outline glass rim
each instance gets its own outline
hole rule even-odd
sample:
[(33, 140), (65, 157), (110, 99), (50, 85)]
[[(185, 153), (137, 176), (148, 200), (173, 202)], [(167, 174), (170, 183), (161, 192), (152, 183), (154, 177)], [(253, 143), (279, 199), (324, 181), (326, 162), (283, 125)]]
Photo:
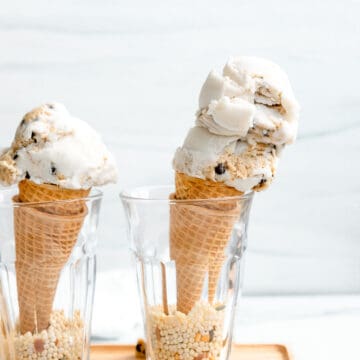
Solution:
[(0, 208), (7, 207), (28, 207), (49, 206), (52, 204), (69, 204), (80, 200), (85, 201), (91, 201), (103, 198), (103, 192), (99, 188), (95, 187), (91, 189), (91, 193), (88, 196), (71, 199), (57, 200), (44, 201), (38, 202), (21, 202), (13, 200), (13, 196), (18, 195), (14, 192), (10, 199), (3, 199), (1, 195), (7, 192), (12, 193), (13, 191), (18, 189), (17, 185), (13, 185), (8, 187), (0, 187)]
[(140, 194), (147, 190), (154, 190), (167, 189), (169, 190), (168, 195), (171, 195), (175, 190), (175, 185), (151, 185), (149, 186), (142, 186), (126, 189), (120, 192), (119, 197), (120, 195), (121, 200), (139, 202), (155, 202), (173, 204), (195, 203), (204, 203), (224, 201), (244, 200), (248, 200), (252, 198), (254, 194), (254, 191), (249, 191), (241, 195), (236, 196), (232, 196), (212, 198), (183, 199), (161, 198), (160, 196), (148, 197), (144, 195), (135, 195)]

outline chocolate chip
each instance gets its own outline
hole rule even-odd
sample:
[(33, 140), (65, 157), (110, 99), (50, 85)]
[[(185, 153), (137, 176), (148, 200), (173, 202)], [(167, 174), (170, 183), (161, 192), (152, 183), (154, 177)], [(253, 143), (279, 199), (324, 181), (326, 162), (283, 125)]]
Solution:
[(31, 177), (28, 171), (26, 171), (25, 177), (26, 179), (30, 179)]
[(277, 146), (275, 145), (273, 145), (273, 149), (277, 150)]
[(224, 163), (222, 163), (218, 164), (215, 168), (215, 170), (216, 174), (221, 175), (225, 173), (226, 171), (226, 167)]
[(47, 104), (47, 107), (51, 109), (54, 109), (54, 106), (51, 104)]
[(51, 167), (51, 173), (52, 175), (56, 175), (57, 170), (55, 166), (52, 164)]
[(233, 281), (230, 279), (229, 282), (229, 289), (233, 289), (234, 287)]
[(265, 178), (261, 179), (258, 185), (261, 185), (267, 182), (267, 179), (263, 179)]
[(25, 123), (25, 118), (23, 118), (20, 124), (20, 126), (23, 126)]
[(136, 346), (136, 350), (138, 353), (139, 354), (143, 355), (145, 358), (146, 354), (146, 346), (143, 340), (141, 339), (139, 339)]
[(211, 329), (209, 332), (209, 342), (212, 342), (214, 338), (214, 329)]
[(31, 139), (35, 140), (34, 141), (34, 143), (37, 143), (36, 134), (37, 133), (33, 132), (31, 134)]
[(13, 160), (16, 160), (18, 158), (18, 154), (16, 152), (13, 156)]

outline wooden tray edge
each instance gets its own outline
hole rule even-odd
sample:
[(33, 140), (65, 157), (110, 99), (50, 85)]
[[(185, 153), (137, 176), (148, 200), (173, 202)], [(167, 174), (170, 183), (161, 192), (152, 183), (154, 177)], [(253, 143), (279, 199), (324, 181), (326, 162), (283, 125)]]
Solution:
[[(294, 360), (291, 352), (287, 346), (283, 344), (274, 343), (260, 344), (256, 343), (250, 344), (246, 344), (236, 343), (232, 345), (235, 348), (260, 348), (258, 347), (265, 348), (276, 348), (286, 359), (290, 360)], [(103, 350), (118, 351), (120, 348), (126, 351), (135, 351), (135, 344), (116, 344), (102, 343), (98, 343), (91, 346), (91, 350), (97, 350), (99, 351)]]

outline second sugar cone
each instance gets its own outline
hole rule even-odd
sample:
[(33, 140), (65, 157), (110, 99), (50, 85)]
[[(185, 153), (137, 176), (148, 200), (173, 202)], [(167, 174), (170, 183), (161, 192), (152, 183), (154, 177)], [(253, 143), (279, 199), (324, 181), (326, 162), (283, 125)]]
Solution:
[[(19, 323), (21, 333), (32, 332), (40, 332), (48, 327), (54, 299), (61, 271), (68, 260), (75, 245), (85, 217), (87, 213), (87, 208), (84, 200), (67, 202), (59, 206), (51, 204), (35, 204), (15, 207), (14, 214), (14, 224), (16, 244), (16, 271), (19, 307)], [(20, 186), (20, 195), (14, 198), (15, 203), (28, 199), (32, 202), (38, 202), (54, 200), (64, 200), (64, 193), (61, 188), (50, 185), (38, 185), (31, 182), (30, 186)], [(75, 193), (70, 192), (70, 199), (76, 198)], [(28, 188), (31, 193), (27, 192)]]
[(176, 202), (171, 205), (170, 214), (170, 246), (171, 258), (176, 262), (177, 282), (177, 310), (187, 314), (201, 297), (204, 285), (208, 275), (208, 302), (212, 302), (215, 295), (218, 280), (225, 257), (225, 250), (230, 238), (234, 224), (240, 214), (240, 206), (237, 200), (216, 201), (212, 200), (196, 202), (196, 199), (217, 198), (242, 194), (226, 187), (225, 191), (219, 191), (224, 185), (212, 186), (206, 197), (207, 181), (193, 178), (177, 173), (176, 178), (176, 193), (172, 198), (184, 200), (194, 200), (194, 202)]

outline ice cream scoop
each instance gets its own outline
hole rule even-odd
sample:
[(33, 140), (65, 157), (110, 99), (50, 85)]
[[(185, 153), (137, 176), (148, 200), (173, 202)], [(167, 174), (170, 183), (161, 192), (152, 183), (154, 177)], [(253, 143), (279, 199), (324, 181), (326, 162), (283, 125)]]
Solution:
[(226, 185), (234, 188), (243, 193), (251, 189), (256, 188), (256, 190), (263, 189), (270, 184), (277, 168), (278, 156), (282, 146), (260, 143), (250, 143), (235, 136), (227, 136), (211, 134), (205, 127), (196, 126), (190, 130), (184, 142), (183, 146), (177, 149), (174, 159), (174, 166), (177, 172), (201, 179), (224, 183)]
[(182, 312), (188, 314), (203, 296), (204, 288), (207, 289), (207, 301), (214, 304), (220, 276), (227, 255), (225, 250), (228, 244), (236, 219), (240, 217), (242, 211), (241, 204), (242, 195), (252, 190), (259, 191), (268, 187), (274, 178), (279, 156), (284, 146), (293, 142), (296, 137), (299, 106), (293, 94), (287, 75), (275, 64), (267, 60), (253, 57), (236, 57), (229, 60), (221, 74), (211, 71), (201, 89), (195, 126), (190, 129), (182, 146), (177, 149), (173, 161), (175, 172), (175, 193), (171, 195), (171, 199), (179, 200), (216, 199), (205, 203), (180, 202), (170, 209), (170, 254), (176, 264), (177, 298), (177, 309)]
[(268, 60), (254, 57), (236, 57), (230, 59), (220, 74), (215, 71), (211, 71), (202, 87), (199, 97), (199, 108), (196, 115), (196, 126), (190, 129), (182, 147), (178, 148), (174, 156), (173, 165), (176, 172), (183, 173), (189, 176), (223, 183), (243, 193), (250, 190), (261, 190), (266, 188), (271, 182), (275, 174), (280, 153), (284, 146), (293, 142), (296, 138), (299, 108), (287, 76), (281, 68)]
[(265, 59), (253, 57), (236, 57), (230, 59), (225, 66), (221, 75), (214, 71), (210, 72), (201, 90), (199, 98), (199, 110), (197, 114), (197, 124), (208, 128), (210, 132), (220, 135), (235, 135), (250, 142), (260, 142), (281, 145), (293, 142), (296, 136), (299, 106), (295, 98), (288, 78), (284, 71), (277, 65)]
[(4, 150), (0, 156), (0, 182), (3, 186), (17, 183), (23, 179), (29, 179), (37, 184), (47, 183), (57, 185), (63, 188), (72, 189), (86, 189), (92, 187), (116, 182), (117, 176), (117, 170), (114, 158), (103, 143), (99, 134), (85, 122), (71, 115), (63, 105), (58, 103), (48, 103), (38, 107), (25, 115), (16, 131), (15, 137), (10, 148)]

